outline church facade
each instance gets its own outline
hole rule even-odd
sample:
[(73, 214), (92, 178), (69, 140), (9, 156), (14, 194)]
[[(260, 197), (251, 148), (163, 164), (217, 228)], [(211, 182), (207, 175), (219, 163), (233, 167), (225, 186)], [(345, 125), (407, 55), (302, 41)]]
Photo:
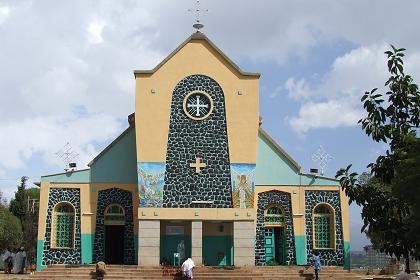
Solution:
[(259, 112), (259, 74), (243, 72), (201, 32), (196, 32), (152, 70), (139, 70), (134, 72), (136, 84), (135, 113), (128, 116), (128, 128), (90, 162), (88, 169), (42, 176), (40, 186), (41, 193), (39, 217), (37, 264), (38, 269), (53, 264), (86, 264), (102, 261), (112, 264), (136, 264), (144, 266), (156, 266), (164, 259), (175, 265), (187, 257), (192, 257), (196, 264), (217, 266), (308, 265), (313, 250), (319, 251), (323, 265), (350, 266), (349, 245), (348, 200), (336, 179), (303, 173), (300, 166), (262, 129)]

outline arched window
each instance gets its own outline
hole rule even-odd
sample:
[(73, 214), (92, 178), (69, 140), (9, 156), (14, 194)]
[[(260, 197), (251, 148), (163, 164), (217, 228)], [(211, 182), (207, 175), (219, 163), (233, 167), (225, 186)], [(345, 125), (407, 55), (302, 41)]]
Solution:
[(110, 204), (105, 210), (105, 224), (108, 225), (124, 225), (125, 219), (125, 215), (124, 210), (122, 206), (118, 204)]
[(54, 209), (53, 222), (53, 238), (52, 243), (54, 248), (73, 248), (74, 234), (74, 224), (75, 212), (74, 208), (71, 204), (66, 202), (63, 202), (56, 205)]
[(284, 213), (282, 209), (278, 206), (271, 206), (265, 210), (264, 219), (264, 226), (267, 227), (284, 226)]
[(314, 210), (314, 222), (313, 220), (314, 228), (314, 247), (320, 249), (325, 249), (334, 248), (335, 244), (334, 235), (335, 230), (334, 217), (334, 213), (332, 208), (328, 205), (324, 204), (319, 204), (321, 205), (316, 206)]

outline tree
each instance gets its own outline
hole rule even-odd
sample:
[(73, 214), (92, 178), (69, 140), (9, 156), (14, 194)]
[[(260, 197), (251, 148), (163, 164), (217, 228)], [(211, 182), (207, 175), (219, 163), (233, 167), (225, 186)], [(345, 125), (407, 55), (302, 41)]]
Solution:
[[(418, 163), (419, 143), (416, 133), (420, 120), (420, 93), (411, 76), (404, 73), (403, 60), (405, 49), (398, 49), (391, 45), (391, 50), (386, 51), (388, 68), (390, 76), (385, 85), (389, 90), (383, 94), (377, 92), (377, 88), (365, 93), (361, 99), (368, 115), (359, 121), (367, 135), (377, 142), (384, 142), (388, 144), (388, 148), (384, 155), (380, 155), (375, 161), (367, 166), (370, 170), (372, 177), (360, 176), (354, 172), (350, 172), (351, 165), (338, 171), (336, 177), (340, 179), (340, 184), (350, 199), (350, 203), (355, 202), (362, 207), (362, 216), (364, 224), (361, 231), (366, 229), (374, 244), (381, 250), (398, 258), (404, 256), (406, 260), (406, 271), (409, 272), (409, 256), (420, 259), (419, 248), (418, 227), (415, 218), (418, 214), (418, 200), (407, 197), (407, 189), (419, 193), (419, 187), (414, 180), (418, 179), (420, 168)], [(413, 165), (416, 161), (418, 165)]]
[(22, 233), (21, 224), (18, 218), (13, 215), (7, 208), (2, 198), (2, 194), (0, 192), (0, 249), (5, 249), (3, 248), (11, 247), (15, 248), (21, 244), (22, 240)]
[(28, 177), (24, 176), (21, 177), (21, 182), (19, 186), (17, 192), (15, 192), (15, 198), (11, 200), (9, 210), (17, 217), (22, 221), (23, 221), (26, 213), (27, 207), (27, 203), (25, 195), (26, 183), (28, 179)]
[(31, 188), (27, 189), (27, 183), (28, 177), (24, 176), (21, 178), (21, 182), (15, 195), (14, 199), (11, 200), (9, 210), (18, 218), (21, 225), (21, 229), (23, 236), (23, 241), (20, 245), (24, 246), (27, 252), (27, 256), (29, 261), (35, 260), (36, 256), (37, 237), (38, 223), (38, 209), (39, 208), (35, 207), (33, 212), (28, 209), (29, 203), (29, 199), (39, 199), (39, 189)]

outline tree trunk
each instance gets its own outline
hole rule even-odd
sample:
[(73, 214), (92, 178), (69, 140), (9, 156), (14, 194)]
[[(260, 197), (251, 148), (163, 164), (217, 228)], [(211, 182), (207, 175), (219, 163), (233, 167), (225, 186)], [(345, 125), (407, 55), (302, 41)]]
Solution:
[(410, 259), (409, 255), (404, 256), (405, 258), (405, 266), (406, 264), (405, 268), (405, 272), (408, 274), (410, 274)]

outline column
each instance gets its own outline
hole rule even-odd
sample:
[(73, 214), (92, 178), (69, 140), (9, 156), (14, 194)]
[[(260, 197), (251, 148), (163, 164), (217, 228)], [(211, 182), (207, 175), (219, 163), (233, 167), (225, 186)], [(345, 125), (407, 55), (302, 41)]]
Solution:
[(160, 261), (160, 220), (139, 220), (138, 243), (138, 264), (141, 266), (155, 266), (159, 265)]
[(255, 229), (253, 221), (234, 221), (234, 266), (255, 266), (255, 252), (254, 248), (255, 238)]
[(192, 221), (191, 232), (191, 237), (192, 245), (191, 256), (196, 265), (202, 265), (202, 221)]

